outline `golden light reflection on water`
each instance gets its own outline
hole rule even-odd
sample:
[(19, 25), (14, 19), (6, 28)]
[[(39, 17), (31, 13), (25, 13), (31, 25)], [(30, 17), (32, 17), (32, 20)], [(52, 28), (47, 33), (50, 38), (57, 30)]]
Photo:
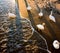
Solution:
[(28, 17), (28, 15), (25, 4), (24, 0), (18, 0), (19, 8), (21, 15), (21, 16), (26, 17)]

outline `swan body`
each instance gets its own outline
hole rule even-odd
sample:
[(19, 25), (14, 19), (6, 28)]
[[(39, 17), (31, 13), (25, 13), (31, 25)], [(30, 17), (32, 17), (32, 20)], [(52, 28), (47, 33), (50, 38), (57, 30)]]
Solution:
[(55, 41), (54, 39), (53, 46), (55, 49), (59, 49), (59, 43), (56, 39)]
[(54, 22), (56, 22), (55, 17), (51, 15), (49, 15), (49, 19), (53, 21)]
[(28, 5), (27, 10), (31, 10), (32, 9), (30, 5)]
[(9, 12), (8, 15), (9, 18), (15, 18), (17, 16), (14, 14)]
[(41, 16), (42, 18), (43, 14), (42, 11), (41, 13), (40, 11), (39, 16)]
[(44, 30), (44, 26), (40, 24), (37, 25), (37, 26), (40, 30)]

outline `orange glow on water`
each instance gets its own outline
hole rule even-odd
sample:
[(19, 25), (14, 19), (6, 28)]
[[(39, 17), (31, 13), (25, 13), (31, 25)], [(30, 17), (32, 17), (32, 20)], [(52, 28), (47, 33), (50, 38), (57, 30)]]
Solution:
[(18, 0), (19, 6), (19, 8), (20, 12), (23, 17), (28, 17), (28, 15), (25, 4), (23, 3), (25, 3), (24, 0)]

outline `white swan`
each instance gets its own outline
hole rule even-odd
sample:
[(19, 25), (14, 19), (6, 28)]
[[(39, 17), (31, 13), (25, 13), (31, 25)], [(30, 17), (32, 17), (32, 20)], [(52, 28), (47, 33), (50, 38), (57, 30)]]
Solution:
[(55, 18), (52, 14), (52, 10), (50, 16), (49, 14), (49, 19), (53, 21), (54, 22), (56, 22)]
[(9, 18), (13, 18), (13, 19), (17, 16), (14, 14), (9, 12), (8, 15)]
[(44, 27), (45, 23), (41, 24), (39, 24), (37, 25), (38, 29), (43, 30), (44, 30)]
[(54, 40), (53, 45), (53, 46), (55, 49), (59, 49), (60, 46), (58, 45), (60, 44), (58, 40)]
[(42, 17), (43, 15), (42, 9), (38, 15)]
[(31, 10), (32, 9), (30, 5), (28, 4), (27, 10)]

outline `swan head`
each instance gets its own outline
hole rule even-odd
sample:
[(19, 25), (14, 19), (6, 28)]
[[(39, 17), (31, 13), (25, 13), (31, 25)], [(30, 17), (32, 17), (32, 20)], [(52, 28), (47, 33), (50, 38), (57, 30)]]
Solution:
[(43, 26), (45, 26), (45, 23), (42, 23)]

